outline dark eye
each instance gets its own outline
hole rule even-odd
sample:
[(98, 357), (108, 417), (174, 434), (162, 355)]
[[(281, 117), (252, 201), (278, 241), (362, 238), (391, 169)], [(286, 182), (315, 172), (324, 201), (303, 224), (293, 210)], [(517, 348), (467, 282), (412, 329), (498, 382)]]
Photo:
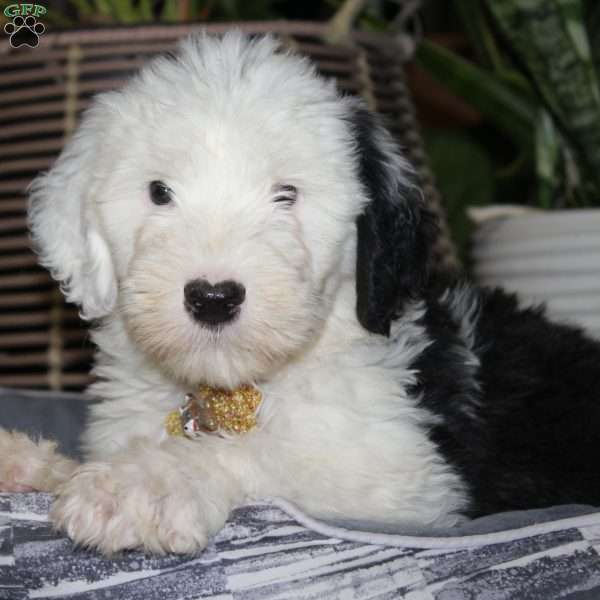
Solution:
[(296, 200), (298, 195), (298, 191), (296, 187), (292, 185), (279, 185), (275, 187), (273, 201), (278, 203), (282, 203), (293, 204)]
[(149, 186), (150, 196), (152, 202), (156, 205), (164, 205), (169, 204), (172, 200), (173, 192), (167, 185), (160, 181), (152, 181)]

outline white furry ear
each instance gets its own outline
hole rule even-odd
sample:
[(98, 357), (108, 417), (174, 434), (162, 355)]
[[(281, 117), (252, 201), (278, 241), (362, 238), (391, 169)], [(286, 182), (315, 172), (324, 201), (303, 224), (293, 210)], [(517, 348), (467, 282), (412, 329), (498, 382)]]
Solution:
[(95, 203), (95, 183), (97, 164), (97, 147), (101, 140), (102, 106), (97, 103), (85, 117), (81, 126), (67, 145), (50, 171), (37, 177), (30, 187), (29, 222), (35, 251), (39, 254), (41, 264), (49, 269), (53, 277), (61, 282), (61, 287), (68, 300), (80, 305), (85, 319), (99, 318), (109, 313), (114, 308), (117, 292), (115, 275), (109, 249), (101, 233)]

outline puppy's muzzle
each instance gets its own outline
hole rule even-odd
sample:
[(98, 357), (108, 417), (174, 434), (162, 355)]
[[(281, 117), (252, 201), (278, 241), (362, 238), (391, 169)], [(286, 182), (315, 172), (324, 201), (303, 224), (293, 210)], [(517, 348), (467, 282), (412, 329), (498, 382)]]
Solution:
[(217, 326), (233, 320), (238, 314), (241, 306), (245, 299), (245, 289), (243, 285), (230, 280), (212, 284), (204, 279), (196, 279), (187, 283), (184, 288), (184, 307), (197, 323), (209, 326)]

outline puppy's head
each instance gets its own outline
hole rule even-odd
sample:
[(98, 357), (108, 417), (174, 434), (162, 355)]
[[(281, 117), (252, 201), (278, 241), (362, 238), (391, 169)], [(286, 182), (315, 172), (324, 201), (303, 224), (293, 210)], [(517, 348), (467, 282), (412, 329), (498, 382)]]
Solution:
[(357, 318), (368, 331), (386, 334), (404, 299), (416, 292), (423, 281), (427, 245), (420, 201), (405, 164), (382, 125), (355, 100), (341, 97), (330, 83), (318, 78), (308, 61), (279, 52), (271, 37), (252, 40), (234, 32), (221, 38), (203, 36), (183, 42), (177, 57), (156, 59), (121, 91), (100, 95), (51, 171), (33, 182), (29, 220), (42, 261), (62, 283), (69, 300), (79, 303), (87, 319), (119, 314), (136, 345), (163, 370), (183, 382), (231, 386), (265, 377), (311, 343), (328, 318), (342, 279), (356, 273)]

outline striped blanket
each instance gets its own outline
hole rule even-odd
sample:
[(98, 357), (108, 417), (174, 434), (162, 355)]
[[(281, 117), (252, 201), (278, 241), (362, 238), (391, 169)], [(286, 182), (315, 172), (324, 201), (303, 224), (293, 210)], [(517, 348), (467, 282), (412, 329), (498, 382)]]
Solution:
[[(470, 535), (431, 537), (370, 533), (319, 522), (301, 513), (296, 507), (277, 499), (239, 507), (204, 552), (196, 556), (151, 556), (132, 551), (108, 559), (86, 549), (77, 548), (66, 538), (52, 530), (46, 515), (52, 498), (46, 494), (4, 494), (0, 496), (0, 599), (17, 600), (28, 598), (68, 598), (74, 600), (164, 600), (208, 598), (215, 599), (335, 599), (464, 600), (539, 599), (599, 600), (600, 592), (600, 513), (580, 511), (558, 518), (507, 529), (510, 520), (470, 524)], [(549, 519), (547, 511), (539, 511), (537, 518)]]

